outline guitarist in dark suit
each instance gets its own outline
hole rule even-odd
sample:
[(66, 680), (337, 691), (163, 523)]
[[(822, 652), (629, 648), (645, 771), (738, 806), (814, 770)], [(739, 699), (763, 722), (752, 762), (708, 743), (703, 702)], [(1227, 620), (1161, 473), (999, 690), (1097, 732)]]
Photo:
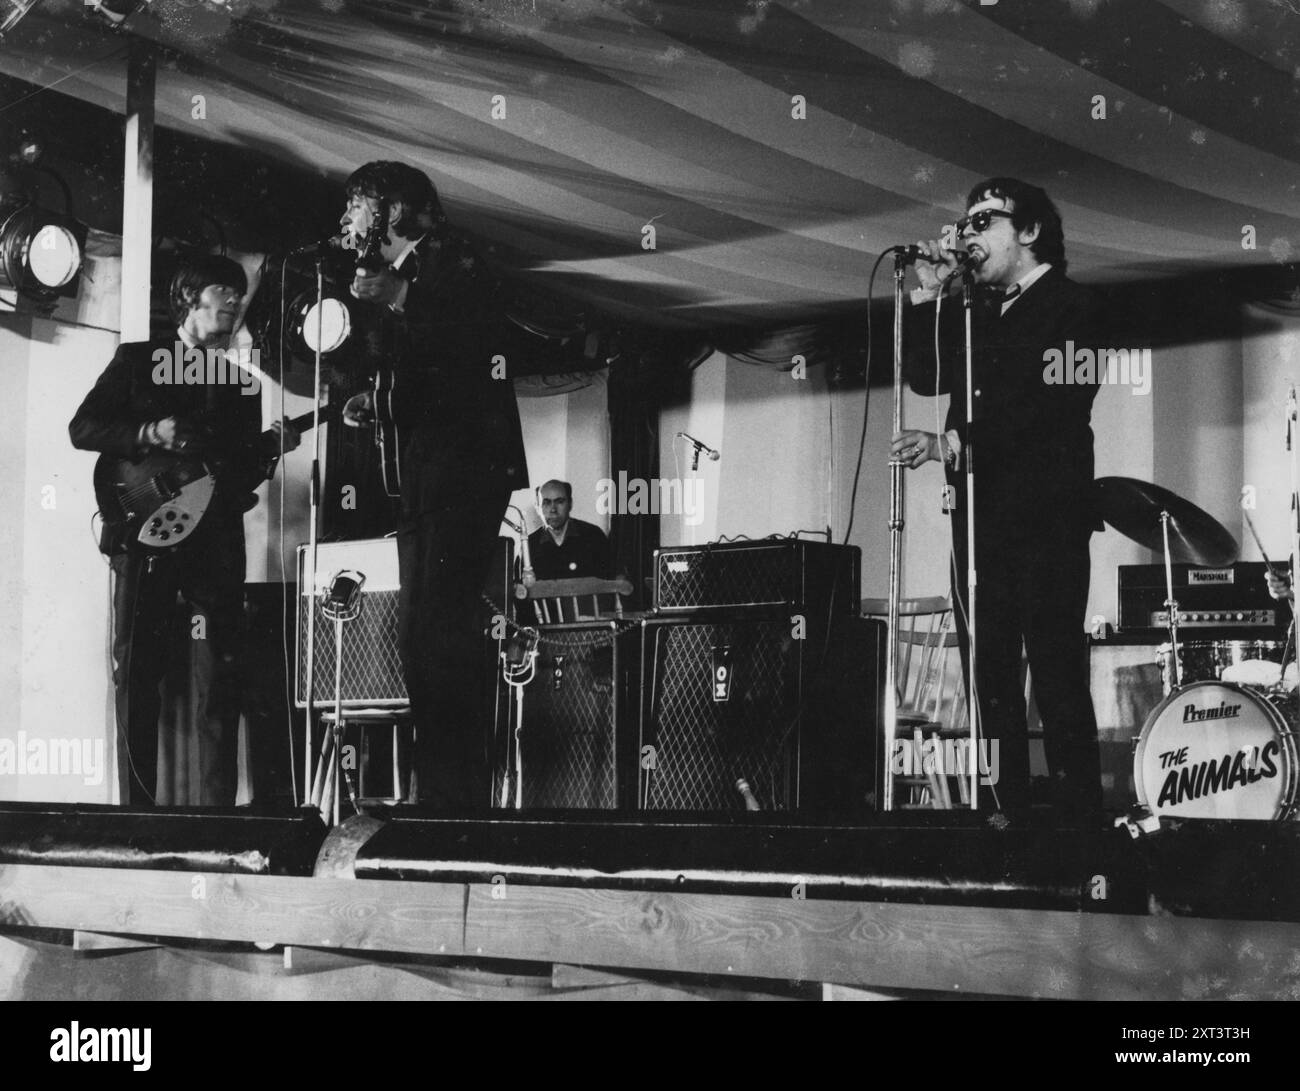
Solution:
[[(918, 394), (952, 394), (944, 434), (906, 429), (893, 438), (892, 455), (912, 470), (934, 459), (944, 464), (954, 501), (955, 592), (965, 660), (966, 559), (965, 472), (971, 452), (976, 491), (977, 651), (976, 684), (985, 737), (999, 743), (998, 801), (1004, 809), (1023, 811), (1029, 802), (1028, 742), (1021, 665), (1022, 641), (1043, 726), (1055, 807), (1065, 817), (1085, 819), (1100, 812), (1100, 765), (1084, 629), (1090, 576), (1089, 537), (1100, 525), (1093, 500), (1094, 454), (1090, 416), (1097, 380), (1074, 376), (1070, 361), (1077, 349), (1096, 353), (1105, 346), (1097, 294), (1067, 278), (1061, 217), (1045, 191), (1015, 179), (995, 178), (974, 186), (958, 234), (973, 263), (973, 423), (967, 432), (963, 305), (957, 290), (942, 301), (937, 369), (934, 347), (935, 298), (960, 282), (956, 255), (935, 241), (919, 243), (927, 258), (916, 263), (919, 282), (905, 329), (909, 383)], [(1062, 355), (1065, 369), (1050, 366)]]
[(379, 161), (360, 167), (347, 182), (348, 203), (341, 222), (346, 239), (365, 240), (386, 209), (389, 223), (377, 263), (360, 265), (350, 290), (369, 305), (367, 339), (378, 359), (378, 389), (354, 396), (343, 409), (345, 424), (381, 426), (389, 485), (400, 480), (399, 563), (399, 647), (417, 733), (416, 765), (421, 805), (442, 808), (486, 807), (490, 800), (487, 730), (478, 684), (481, 674), (481, 594), (510, 492), (528, 485), (518, 408), (502, 347), (496, 285), (470, 244), (448, 226), (432, 182), (422, 172), (402, 163)]
[[(161, 463), (210, 468), (217, 483), (212, 500), (195, 529), (173, 547), (152, 549), (136, 541), (136, 526), (110, 516), (111, 496), (100, 499), (105, 518), (101, 543), (113, 570), (113, 660), (118, 724), (127, 746), (130, 804), (149, 805), (155, 803), (161, 683), (170, 654), (189, 654), (192, 692), (200, 735), (199, 804), (234, 805), (237, 787), (238, 661), (245, 562), (243, 515), (258, 484), (270, 475), (281, 452), (298, 446), (298, 434), (280, 424), (261, 434), (260, 384), (247, 382), (222, 352), (230, 341), (248, 283), (241, 265), (225, 257), (203, 256), (183, 261), (171, 282), (169, 302), (176, 328), (147, 342), (123, 343), (68, 426), (75, 447), (102, 452), (101, 463), (141, 461), (165, 453)], [(190, 647), (176, 647), (175, 618), (178, 592), (189, 608), (190, 623), (182, 637)]]

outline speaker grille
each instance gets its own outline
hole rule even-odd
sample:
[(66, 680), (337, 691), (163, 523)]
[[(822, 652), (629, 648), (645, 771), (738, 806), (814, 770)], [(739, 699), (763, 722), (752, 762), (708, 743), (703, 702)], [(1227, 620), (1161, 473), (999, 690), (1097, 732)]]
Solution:
[[(647, 624), (644, 665), (648, 704), (642, 726), (640, 797), (646, 809), (723, 810), (744, 809), (744, 799), (735, 786), (739, 777), (746, 779), (764, 809), (787, 810), (797, 806), (798, 720), (802, 641), (794, 641), (788, 621), (757, 620), (714, 624), (655, 622)], [(715, 665), (726, 661), (731, 685), (726, 702), (714, 700)]]
[[(345, 707), (404, 705), (408, 700), (400, 663), (397, 640), (397, 590), (362, 593), (363, 608), (359, 617), (343, 624), (342, 696)], [(312, 599), (315, 610), (315, 654), (313, 688), (314, 706), (332, 707), (335, 696), (335, 623), (323, 616), (319, 599)], [(306, 654), (298, 655), (296, 701), (301, 708), (306, 704)], [(299, 595), (298, 648), (307, 648), (307, 600)]]
[[(620, 732), (627, 686), (627, 659), (621, 646), (626, 634), (636, 632), (625, 623), (609, 621), (540, 626), (536, 675), (525, 688), (522, 738), (523, 760), (523, 806), (530, 808), (614, 809), (620, 805), (619, 770)], [(495, 798), (500, 799), (505, 768), (511, 765), (511, 755), (505, 753), (503, 764), (497, 769)]]

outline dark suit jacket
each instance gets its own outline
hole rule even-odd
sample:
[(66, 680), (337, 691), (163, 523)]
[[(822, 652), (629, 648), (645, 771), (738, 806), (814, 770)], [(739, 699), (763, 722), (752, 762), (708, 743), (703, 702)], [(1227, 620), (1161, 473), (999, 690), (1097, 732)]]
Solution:
[[(180, 338), (175, 333), (145, 342), (122, 343), (68, 425), (73, 446), (127, 459), (147, 452), (136, 443), (142, 425), (174, 415), (205, 427), (206, 440), (198, 452), (218, 474), (219, 490), (205, 520), (241, 520), (249, 494), (264, 479), (276, 451), (261, 439), (261, 404), (258, 395), (241, 393), (250, 388), (233, 383), (195, 384), (157, 381), (174, 375), (160, 369), (154, 353), (164, 350), (171, 361)], [(101, 546), (108, 553), (123, 547), (128, 537), (119, 529), (106, 524)]]
[[(974, 415), (969, 435), (966, 422), (964, 316), (960, 296), (944, 299), (940, 323), (940, 364), (936, 378), (933, 346), (934, 302), (909, 307), (905, 320), (906, 376), (913, 390), (925, 395), (952, 394), (945, 429), (956, 430), (968, 451), (973, 443), (978, 516), (991, 522), (1001, 535), (1033, 538), (1044, 522), (1064, 520), (1091, 530), (1098, 526), (1093, 490), (1094, 460), (1090, 415), (1098, 384), (1049, 383), (1045, 377), (1050, 349), (1062, 352), (1068, 374), (1072, 350), (1097, 352), (1107, 347), (1098, 296), (1053, 267), (1023, 293), (1002, 317), (999, 299), (977, 299), (973, 314)], [(964, 473), (947, 471), (959, 509), (965, 506)]]
[(411, 283), (402, 314), (379, 310), (381, 352), (397, 374), (395, 409), (401, 440), (403, 512), (406, 517), (455, 506), (528, 485), (520, 420), (512, 380), (515, 361), (504, 359), (504, 374), (493, 358), (505, 354), (498, 286), (468, 242), (452, 231), (424, 238), (399, 270)]
[(608, 539), (600, 528), (584, 521), (570, 518), (562, 546), (557, 546), (545, 525), (529, 535), (530, 558), (535, 576), (541, 580), (565, 579), (584, 577), (609, 579), (614, 574)]

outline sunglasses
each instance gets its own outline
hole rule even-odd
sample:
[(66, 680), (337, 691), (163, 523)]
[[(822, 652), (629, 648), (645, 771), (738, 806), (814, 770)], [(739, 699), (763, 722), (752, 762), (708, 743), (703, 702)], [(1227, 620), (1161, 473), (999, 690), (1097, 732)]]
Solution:
[(964, 234), (968, 227), (972, 228), (977, 233), (982, 233), (988, 229), (994, 217), (1000, 217), (1009, 219), (1013, 218), (1013, 213), (1004, 210), (986, 209), (957, 220), (955, 226), (959, 235)]

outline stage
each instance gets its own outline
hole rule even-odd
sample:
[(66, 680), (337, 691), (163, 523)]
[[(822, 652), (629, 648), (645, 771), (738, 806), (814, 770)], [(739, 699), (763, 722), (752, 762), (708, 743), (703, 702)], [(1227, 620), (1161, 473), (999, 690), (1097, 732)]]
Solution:
[(877, 816), (859, 827), (775, 814), (657, 815), (654, 822), (576, 812), (515, 816), (353, 819), (330, 836), (313, 812), (190, 811), (10, 804), (0, 809), (0, 998), (11, 999), (636, 998), (665, 997), (823, 999), (954, 997), (1125, 1000), (1292, 999), (1300, 992), (1300, 829), (1290, 823), (1164, 820), (1159, 832), (1132, 837), (1126, 828), (1081, 829), (967, 813), (908, 812)]

